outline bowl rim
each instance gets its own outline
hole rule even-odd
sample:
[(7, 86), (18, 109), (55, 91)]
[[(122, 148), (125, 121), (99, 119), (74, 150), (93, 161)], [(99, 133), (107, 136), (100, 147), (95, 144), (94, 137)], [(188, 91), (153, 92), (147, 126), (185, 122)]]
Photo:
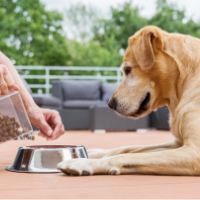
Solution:
[(74, 149), (84, 148), (84, 149), (86, 148), (82, 145), (78, 145), (64, 144), (50, 144), (48, 145), (35, 145), (23, 146), (19, 148), (26, 149), (38, 149), (36, 150), (41, 149), (46, 150), (50, 149), (49, 150), (55, 149), (53, 150), (60, 149), (67, 149), (65, 148)]

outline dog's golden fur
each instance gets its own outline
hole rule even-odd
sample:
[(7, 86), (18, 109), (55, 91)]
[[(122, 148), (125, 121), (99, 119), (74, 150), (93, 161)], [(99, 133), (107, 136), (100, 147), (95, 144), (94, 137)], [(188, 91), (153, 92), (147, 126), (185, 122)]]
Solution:
[[(129, 146), (108, 150), (96, 149), (88, 150), (90, 159), (77, 159), (63, 162), (58, 165), (58, 169), (61, 169), (65, 174), (80, 175), (105, 174), (127, 174), (131, 173), (150, 174), (183, 175), (200, 175), (200, 40), (191, 36), (166, 32), (155, 26), (146, 26), (129, 39), (129, 45), (126, 51), (123, 62), (121, 67), (124, 74), (123, 80), (115, 92), (112, 97), (116, 102), (115, 110), (120, 114), (124, 116), (137, 118), (143, 116), (160, 107), (167, 105), (170, 111), (170, 121), (171, 131), (175, 139), (171, 142), (164, 144), (148, 146)], [(144, 99), (147, 92), (150, 93), (150, 100), (147, 108), (139, 112), (141, 103)]]

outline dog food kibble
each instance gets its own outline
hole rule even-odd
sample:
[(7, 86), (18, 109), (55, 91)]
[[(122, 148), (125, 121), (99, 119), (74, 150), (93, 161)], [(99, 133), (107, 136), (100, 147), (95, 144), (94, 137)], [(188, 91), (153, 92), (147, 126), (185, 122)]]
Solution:
[(30, 139), (34, 140), (36, 138), (33, 136), (29, 136), (29, 134), (27, 134), (20, 136), (23, 133), (25, 133), (29, 131), (29, 129), (25, 127), (22, 131), (22, 129), (21, 125), (17, 119), (14, 116), (10, 117), (6, 115), (3, 115), (0, 111), (0, 143), (3, 142), (4, 142), (13, 138), (15, 140), (19, 139), (18, 138), (19, 135), (21, 139)]
[(15, 121), (16, 119), (14, 116), (10, 118), (11, 121)]
[(13, 125), (11, 124), (9, 124), (8, 127), (9, 130), (13, 130)]
[(19, 128), (20, 126), (20, 124), (17, 120), (16, 127)]
[(7, 130), (7, 126), (3, 126), (2, 130), (5, 132)]
[(28, 128), (24, 127), (26, 128), (23, 128), (23, 133), (24, 133), (28, 132)]
[(6, 133), (5, 131), (4, 136), (8, 138), (9, 137), (9, 133), (7, 131)]

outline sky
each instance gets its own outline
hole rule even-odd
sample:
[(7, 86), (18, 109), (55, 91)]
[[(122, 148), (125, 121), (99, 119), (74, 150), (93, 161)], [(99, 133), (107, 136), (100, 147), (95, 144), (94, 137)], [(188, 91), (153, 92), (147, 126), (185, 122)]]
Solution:
[[(92, 5), (98, 8), (104, 12), (105, 13), (109, 12), (108, 11), (110, 6), (114, 6), (114, 7), (127, 1), (128, 0), (40, 0), (47, 6), (45, 7), (49, 10), (57, 10), (61, 11), (61, 12), (71, 4), (75, 3), (80, 2), (87, 5)], [(168, 0), (169, 2), (178, 4), (179, 8), (185, 8), (186, 10), (186, 15), (189, 17), (193, 17), (194, 21), (200, 19), (200, 11), (199, 13), (200, 7), (200, 0)], [(155, 12), (156, 6), (155, 2), (157, 1), (155, 0), (133, 0), (133, 5), (137, 5), (142, 8), (141, 14), (146, 17), (148, 17), (152, 16)]]

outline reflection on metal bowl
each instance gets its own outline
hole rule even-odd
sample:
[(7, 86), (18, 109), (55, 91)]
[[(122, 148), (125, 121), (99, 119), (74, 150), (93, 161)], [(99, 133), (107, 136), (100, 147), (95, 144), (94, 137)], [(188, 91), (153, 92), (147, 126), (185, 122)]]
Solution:
[(12, 165), (5, 168), (9, 171), (20, 172), (32, 172), (37, 173), (60, 172), (57, 168), (57, 164), (65, 160), (80, 158), (86, 158), (87, 160), (88, 156), (85, 147), (80, 145), (40, 145), (36, 146), (29, 146), (21, 147), (19, 148), (16, 156)]

